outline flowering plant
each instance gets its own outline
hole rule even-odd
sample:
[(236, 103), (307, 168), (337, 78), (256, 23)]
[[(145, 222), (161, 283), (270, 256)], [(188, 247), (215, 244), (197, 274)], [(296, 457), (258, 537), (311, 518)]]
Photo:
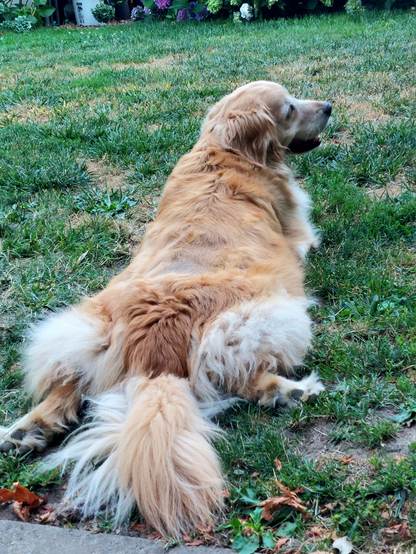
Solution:
[[(0, 23), (5, 27), (11, 28), (17, 32), (23, 32), (30, 29), (35, 26), (43, 25), (43, 18), (51, 16), (55, 11), (55, 7), (46, 4), (48, 0), (20, 0), (18, 3), (13, 0), (0, 0)], [(17, 17), (19, 18), (16, 24)]]
[[(151, 15), (157, 15), (172, 19), (175, 18), (179, 21), (184, 21), (194, 19), (200, 21), (206, 18), (210, 13), (205, 5), (197, 1), (175, 0), (141, 0), (145, 9), (150, 10)], [(149, 15), (147, 12), (143, 15)]]
[(151, 15), (152, 12), (149, 8), (141, 6), (136, 6), (138, 7), (133, 8), (131, 12), (131, 19), (134, 21), (139, 21), (144, 19), (146, 15)]
[(253, 8), (247, 3), (245, 3), (241, 5), (240, 10), (240, 14), (242, 19), (249, 20), (253, 18)]

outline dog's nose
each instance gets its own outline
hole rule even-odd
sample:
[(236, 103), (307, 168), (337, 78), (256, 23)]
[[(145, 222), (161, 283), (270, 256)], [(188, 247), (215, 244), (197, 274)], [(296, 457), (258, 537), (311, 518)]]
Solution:
[(323, 110), (323, 111), (326, 115), (331, 116), (332, 111), (332, 107), (331, 103), (327, 102), (326, 101)]

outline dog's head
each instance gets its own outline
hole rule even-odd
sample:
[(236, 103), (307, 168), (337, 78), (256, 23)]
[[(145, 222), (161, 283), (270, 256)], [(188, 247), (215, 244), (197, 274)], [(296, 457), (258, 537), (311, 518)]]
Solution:
[(266, 81), (256, 81), (241, 87), (217, 103), (207, 115), (202, 128), (202, 134), (212, 133), (219, 139), (223, 149), (240, 153), (257, 165), (270, 165), (271, 162), (280, 160), (284, 152), (298, 154), (309, 152), (320, 144), (319, 134), (325, 129), (331, 114), (331, 104), (327, 102), (299, 100), (290, 95), (285, 88), (275, 83)]

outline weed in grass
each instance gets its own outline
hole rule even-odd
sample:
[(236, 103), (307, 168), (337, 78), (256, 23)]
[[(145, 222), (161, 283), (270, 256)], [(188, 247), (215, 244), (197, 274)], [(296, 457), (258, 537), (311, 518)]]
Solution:
[(85, 189), (80, 195), (75, 197), (75, 205), (78, 210), (93, 214), (105, 214), (112, 217), (124, 217), (129, 211), (129, 209), (137, 205), (140, 201), (132, 198), (137, 192), (138, 187), (124, 191), (120, 189), (116, 190), (112, 189)]

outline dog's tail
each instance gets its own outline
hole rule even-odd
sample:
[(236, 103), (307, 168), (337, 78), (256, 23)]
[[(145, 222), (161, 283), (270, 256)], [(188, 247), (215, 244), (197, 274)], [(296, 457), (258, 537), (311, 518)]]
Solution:
[(130, 381), (121, 389), (107, 393), (94, 402), (92, 421), (80, 429), (62, 451), (49, 457), (48, 466), (65, 465), (75, 462), (66, 492), (73, 508), (78, 508), (84, 516), (96, 515), (105, 504), (118, 524), (125, 520), (136, 503), (141, 513), (147, 521), (165, 536), (179, 537), (182, 532), (196, 527), (200, 523), (209, 524), (215, 511), (222, 506), (222, 480), (218, 458), (209, 441), (216, 428), (204, 420), (192, 395), (188, 381), (169, 375), (149, 380), (143, 378)]

